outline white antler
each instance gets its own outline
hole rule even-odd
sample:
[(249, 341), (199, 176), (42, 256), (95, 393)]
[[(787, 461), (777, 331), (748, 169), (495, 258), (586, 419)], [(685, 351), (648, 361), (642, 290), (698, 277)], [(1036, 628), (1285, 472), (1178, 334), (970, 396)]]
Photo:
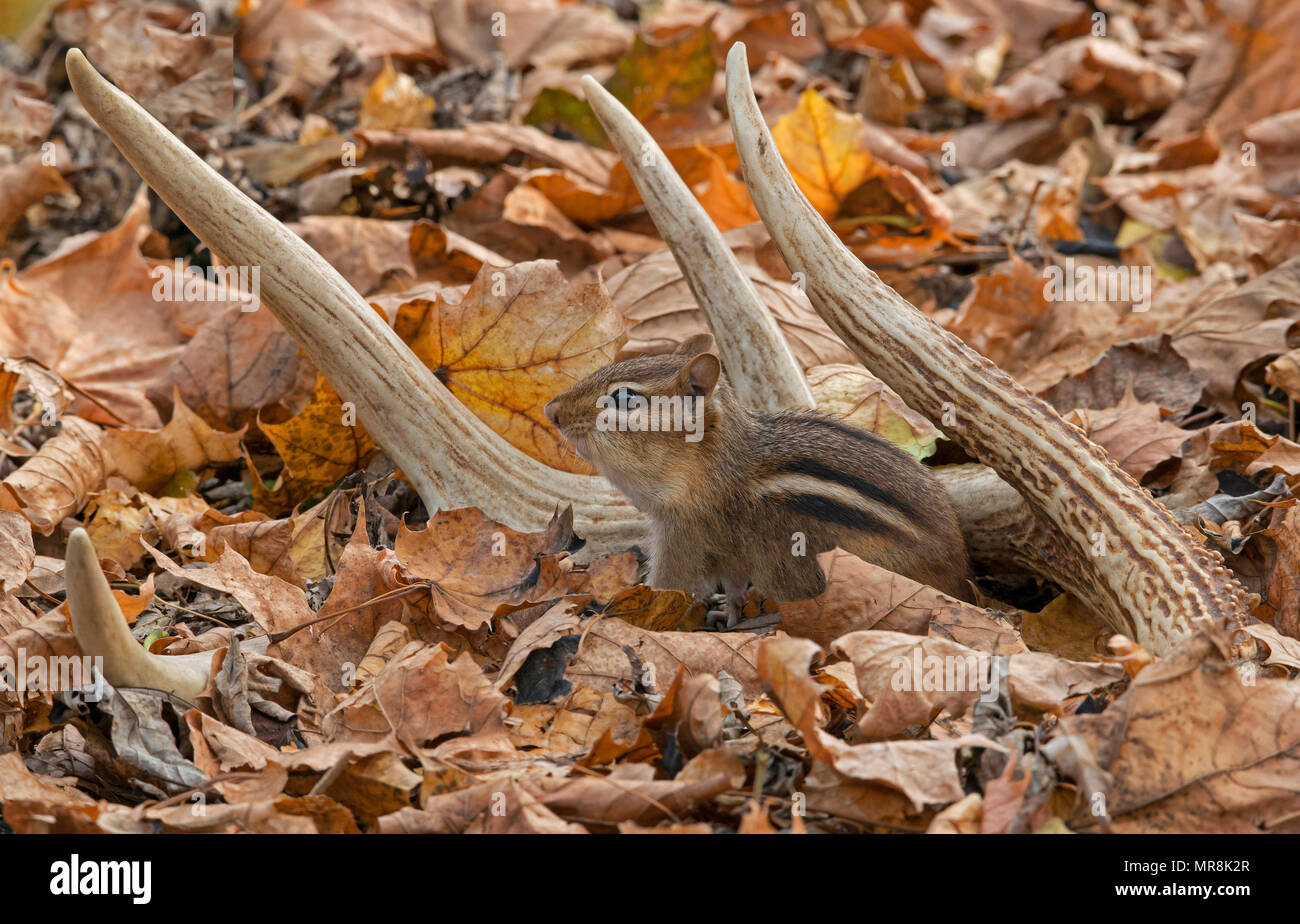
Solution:
[(65, 575), (69, 616), (73, 631), (84, 654), (100, 658), (105, 679), (115, 687), (144, 687), (165, 691), (191, 703), (195, 702), (207, 684), (210, 663), (214, 652), (200, 652), (188, 655), (164, 656), (149, 654), (131, 634), (100, 567), (92, 542), (84, 529), (76, 528), (69, 537), (66, 554)]
[(758, 212), (791, 271), (805, 273), (808, 295), (815, 309), (854, 353), (911, 406), (937, 421), (950, 409), (943, 430), (969, 453), (994, 469), (1016, 489), (1056, 539), (1057, 573), (1114, 625), (1158, 653), (1190, 634), (1195, 620), (1212, 619), (1238, 624), (1248, 613), (1246, 592), (1224, 565), (1221, 556), (1203, 546), (1078, 429), (1065, 423), (1050, 405), (1034, 397), (998, 367), (933, 322), (885, 284), (846, 248), (794, 183), (768, 130), (752, 93), (744, 44), (735, 44), (726, 63), (728, 109), (744, 177)]

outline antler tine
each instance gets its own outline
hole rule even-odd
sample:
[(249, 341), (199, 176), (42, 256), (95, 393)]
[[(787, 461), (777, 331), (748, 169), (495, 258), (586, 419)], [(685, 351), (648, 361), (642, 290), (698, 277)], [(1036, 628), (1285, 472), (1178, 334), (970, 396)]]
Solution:
[(207, 684), (212, 651), (180, 656), (161, 656), (148, 653), (131, 634), (101, 570), (92, 542), (84, 529), (76, 528), (69, 537), (66, 554), (65, 575), (69, 618), (78, 643), (86, 655), (100, 658), (105, 679), (115, 687), (143, 687), (165, 691), (191, 703), (196, 701)]
[(695, 298), (708, 319), (730, 381), (742, 402), (754, 410), (772, 412), (787, 408), (816, 406), (810, 388), (784, 336), (715, 226), (651, 136), (629, 111), (589, 74), (581, 79), (585, 94), (641, 194), (652, 221), (671, 250)]

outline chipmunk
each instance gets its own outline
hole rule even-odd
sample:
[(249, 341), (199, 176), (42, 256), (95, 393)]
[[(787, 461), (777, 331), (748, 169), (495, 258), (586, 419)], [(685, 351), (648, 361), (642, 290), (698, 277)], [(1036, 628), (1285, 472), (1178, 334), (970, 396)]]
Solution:
[(653, 587), (682, 590), (707, 599), (721, 582), (726, 592), (728, 628), (737, 622), (748, 584), (777, 602), (810, 598), (824, 592), (827, 582), (815, 556), (834, 546), (959, 598), (968, 599), (968, 556), (948, 494), (926, 468), (886, 440), (833, 418), (800, 409), (757, 415), (741, 405), (724, 377), (711, 335), (691, 337), (672, 354), (640, 357), (605, 365), (546, 404), (545, 414), (579, 455), (590, 462), (650, 519), (648, 581)]

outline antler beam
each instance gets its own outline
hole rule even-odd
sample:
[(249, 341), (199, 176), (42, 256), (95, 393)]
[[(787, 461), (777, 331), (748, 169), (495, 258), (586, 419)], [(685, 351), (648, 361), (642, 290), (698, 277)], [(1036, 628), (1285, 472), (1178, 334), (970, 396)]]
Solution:
[(997, 366), (932, 321), (886, 285), (847, 249), (798, 189), (783, 162), (753, 96), (744, 44), (735, 44), (726, 62), (728, 109), (744, 178), (759, 214), (791, 271), (805, 273), (808, 295), (816, 310), (850, 349), (911, 406), (936, 421), (950, 408), (944, 433), (1007, 480), (1057, 538), (1060, 572), (1108, 621), (1157, 653), (1191, 634), (1194, 621), (1207, 618), (1238, 625), (1247, 614), (1247, 594), (1215, 552), (1197, 543), (1170, 514), (1078, 429), (1065, 423), (1050, 405), (1033, 396)]

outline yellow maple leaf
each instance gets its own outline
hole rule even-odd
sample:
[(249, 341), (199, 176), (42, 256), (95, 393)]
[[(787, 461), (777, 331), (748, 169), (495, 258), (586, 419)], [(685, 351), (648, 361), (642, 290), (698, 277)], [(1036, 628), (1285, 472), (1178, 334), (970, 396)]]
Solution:
[(589, 473), (593, 470), (572, 452), (544, 416), (544, 404), (565, 388), (611, 361), (625, 339), (623, 322), (602, 283), (569, 282), (553, 261), (535, 261), (504, 268), (485, 265), (459, 302), (445, 290), (434, 300), (414, 299), (401, 307), (397, 324), (398, 333), (410, 332), (410, 348), (471, 411), (514, 446), (549, 465), (563, 470)]
[(835, 217), (848, 196), (878, 171), (873, 158), (861, 141), (864, 123), (861, 117), (840, 112), (816, 91), (810, 89), (803, 92), (797, 108), (780, 119), (772, 130), (773, 139), (799, 187), (822, 216), (828, 219)]

